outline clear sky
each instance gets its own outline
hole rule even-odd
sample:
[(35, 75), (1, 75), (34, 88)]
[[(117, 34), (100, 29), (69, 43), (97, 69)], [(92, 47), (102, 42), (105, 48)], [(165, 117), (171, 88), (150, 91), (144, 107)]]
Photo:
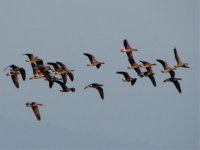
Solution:
[[(27, 79), (24, 83), (20, 78), (20, 89), (15, 88), (10, 78), (6, 77), (3, 71), (0, 76), (0, 87), (1, 91), (0, 110), (0, 149), (90, 149), (138, 149), (149, 150), (153, 149), (178, 150), (197, 150), (199, 146), (199, 65), (199, 0), (193, 0), (93, 0), (31, 0), (0, 1), (0, 50), (1, 70), (12, 63), (25, 68), (27, 73)], [(36, 80), (27, 80), (32, 74), (30, 65), (24, 61), (28, 58), (23, 53), (33, 53), (47, 62), (61, 61), (74, 70), (75, 82), (67, 82), (67, 86), (76, 88), (76, 93), (59, 93), (60, 87), (56, 83), (52, 89), (48, 89), (48, 83), (42, 79)], [(134, 55), (136, 62), (144, 60), (158, 64), (153, 68), (158, 87), (154, 87), (148, 78), (139, 78), (133, 70), (127, 70), (128, 63), (127, 56), (119, 52), (126, 37), (132, 47), (139, 49)], [(176, 76), (183, 78), (180, 82), (182, 90), (180, 95), (172, 83), (162, 83), (170, 75), (161, 73), (162, 66), (155, 59), (165, 59), (171, 67), (175, 64), (173, 50), (176, 47), (183, 61), (189, 63), (190, 69), (179, 68), (176, 72)], [(31, 110), (25, 107), (25, 103), (33, 101), (44, 104), (40, 109), (42, 120), (37, 121)], [(97, 59), (106, 62), (100, 69), (92, 68), (85, 66), (89, 61), (87, 57), (82, 54), (85, 52), (95, 55)], [(103, 102), (96, 91), (92, 89), (83, 90), (86, 85), (93, 82), (103, 83), (105, 98)], [(138, 78), (134, 87), (122, 82), (122, 76), (115, 73), (117, 71), (126, 71), (132, 76)]]

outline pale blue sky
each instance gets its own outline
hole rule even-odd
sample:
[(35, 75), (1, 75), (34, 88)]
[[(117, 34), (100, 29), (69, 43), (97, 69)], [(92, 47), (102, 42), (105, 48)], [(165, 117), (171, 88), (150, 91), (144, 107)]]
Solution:
[[(37, 0), (12, 1), (0, 1), (0, 49), (1, 53), (0, 58), (1, 62), (0, 66), (1, 70), (8, 65), (13, 64), (24, 67), (27, 71), (27, 82), (20, 81), (20, 90), (14, 87), (10, 78), (6, 77), (3, 71), (0, 77), (1, 98), (0, 103), (0, 149), (90, 149), (139, 149), (172, 149), (176, 150), (180, 149), (197, 150), (199, 143), (199, 93), (199, 0), (120, 0), (116, 1), (96, 0), (45, 0), (41, 1)], [(75, 81), (66, 83), (70, 87), (76, 87), (76, 93), (59, 93), (60, 87), (56, 83), (52, 89), (48, 89), (48, 83), (42, 79), (33, 81), (28, 80), (32, 73), (30, 66), (26, 61), (25, 53), (32, 53), (40, 57), (46, 62), (61, 61), (74, 71)], [(122, 76), (116, 74), (115, 71), (128, 71), (132, 77), (136, 77), (134, 70), (127, 70), (128, 63), (126, 54), (119, 53), (125, 38), (127, 38), (131, 46), (141, 50), (133, 54), (136, 61), (143, 60), (158, 64), (153, 68), (158, 87), (153, 87), (148, 78), (139, 78), (133, 87), (121, 81)], [(165, 59), (171, 66), (175, 64), (173, 49), (175, 45), (184, 62), (189, 63), (190, 69), (181, 68), (176, 71), (176, 76), (183, 78), (180, 82), (182, 89), (182, 94), (178, 93), (173, 84), (163, 82), (169, 75), (160, 73), (162, 67), (155, 59)], [(36, 101), (45, 104), (41, 109), (42, 121), (38, 123), (31, 110), (25, 107), (25, 102)], [(99, 69), (87, 67), (88, 59), (82, 53), (84, 52), (94, 54), (96, 58), (107, 63)], [(93, 82), (98, 82), (104, 84), (105, 100), (101, 100), (97, 92), (92, 89), (82, 90), (86, 85)]]

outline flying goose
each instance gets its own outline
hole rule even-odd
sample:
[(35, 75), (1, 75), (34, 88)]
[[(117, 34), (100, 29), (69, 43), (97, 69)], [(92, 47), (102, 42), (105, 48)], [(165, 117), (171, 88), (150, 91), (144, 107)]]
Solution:
[(28, 101), (26, 104), (27, 107), (31, 107), (38, 121), (42, 120), (41, 119), (40, 113), (39, 110), (39, 106), (43, 106), (44, 105), (39, 103), (33, 102), (29, 103)]
[(39, 60), (39, 57), (35, 56), (34, 55), (30, 53), (25, 53), (27, 54), (22, 54), (28, 56), (28, 60), (27, 58), (26, 62), (33, 63), (34, 63)]
[(101, 86), (104, 86), (102, 85), (104, 84), (92, 83), (88, 85), (83, 89), (89, 88), (88, 87), (97, 89), (97, 90), (99, 93), (103, 101), (104, 98), (104, 94), (103, 89)]
[(82, 53), (89, 58), (91, 64), (87, 64), (87, 66), (96, 66), (97, 69), (99, 69), (101, 65), (102, 64), (106, 64), (104, 62), (100, 62), (96, 60), (96, 58), (92, 55), (88, 53)]
[(181, 78), (176, 78), (175, 76), (175, 72), (172, 70), (169, 72), (171, 77), (164, 80), (163, 82), (172, 82), (175, 86), (177, 89), (180, 94), (181, 92), (181, 87), (178, 81), (179, 80), (181, 80)]
[(4, 69), (4, 71), (8, 68), (10, 67), (11, 68), (9, 73), (6, 74), (6, 76), (11, 76), (11, 78), (14, 84), (18, 89), (19, 87), (18, 74), (21, 74), (22, 79), (25, 81), (26, 79), (26, 72), (24, 68), (16, 66), (17, 65), (11, 64), (13, 65), (10, 65)]
[(69, 91), (75, 92), (75, 88), (68, 88), (65, 84), (64, 82), (57, 80), (54, 81), (59, 84), (61, 84), (59, 85), (63, 88), (59, 91), (62, 92), (71, 92)]
[(132, 87), (135, 83), (137, 79), (135, 78), (130, 77), (130, 76), (127, 72), (119, 71), (115, 73), (120, 74), (121, 74), (126, 78), (121, 80), (125, 82), (131, 82)]
[(156, 80), (155, 80), (153, 71), (151, 67), (152, 66), (157, 64), (152, 64), (146, 61), (139, 61), (143, 63), (139, 66), (142, 68), (146, 68), (147, 71), (143, 73), (145, 77), (148, 77), (151, 81), (155, 88), (156, 86)]
[(133, 58), (132, 51), (138, 51), (138, 49), (133, 49), (129, 44), (127, 40), (128, 39), (124, 39), (123, 43), (124, 47), (125, 48), (121, 48), (121, 52), (124, 53), (125, 51), (128, 57), (129, 58)]
[(183, 63), (181, 59), (178, 54), (176, 47), (174, 49), (174, 55), (177, 62), (177, 64), (173, 66), (176, 68), (181, 67), (187, 68), (191, 68), (188, 66), (188, 63)]
[(169, 67), (166, 61), (159, 59), (156, 60), (161, 63), (164, 69), (165, 70), (161, 70), (162, 73), (167, 73), (171, 71), (172, 70), (177, 70), (174, 68)]
[(74, 80), (74, 76), (72, 72), (73, 71), (75, 71), (71, 69), (71, 70), (67, 68), (67, 66), (66, 65), (62, 63), (57, 61), (56, 63), (60, 65), (61, 67), (69, 77), (72, 82)]
[(51, 71), (56, 74), (60, 74), (62, 78), (64, 83), (68, 82), (67, 81), (67, 74), (72, 82), (74, 80), (74, 76), (72, 72), (73, 71), (75, 70), (71, 70), (66, 67), (66, 65), (60, 62), (55, 62), (57, 63), (52, 62), (48, 62), (47, 64), (52, 65), (54, 69), (54, 70)]
[(31, 63), (32, 70), (33, 72), (33, 76), (29, 78), (29, 80), (34, 79), (38, 79), (44, 77), (43, 71), (42, 73), (39, 69), (38, 69), (36, 64), (35, 63)]

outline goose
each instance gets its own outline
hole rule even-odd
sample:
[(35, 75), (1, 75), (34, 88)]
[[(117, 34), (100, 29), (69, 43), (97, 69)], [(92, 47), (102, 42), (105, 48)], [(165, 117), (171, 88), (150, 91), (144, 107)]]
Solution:
[(135, 78), (130, 77), (130, 76), (127, 72), (119, 71), (115, 73), (120, 74), (121, 74), (126, 78), (121, 80), (125, 82), (131, 82), (132, 87), (135, 83), (137, 79)]
[(28, 101), (26, 104), (27, 107), (31, 107), (38, 121), (42, 120), (41, 119), (40, 113), (39, 110), (39, 106), (43, 106), (44, 105), (39, 103), (33, 102), (29, 103)]
[(11, 68), (9, 73), (6, 73), (6, 76), (10, 76), (14, 84), (18, 89), (19, 87), (18, 74), (21, 74), (22, 80), (24, 80), (25, 82), (26, 78), (26, 72), (24, 68), (16, 66), (16, 65), (13, 64), (8, 66), (4, 69), (4, 71), (8, 68), (10, 67)]
[(137, 64), (133, 58), (129, 58), (128, 60), (130, 64), (127, 68), (128, 69), (134, 69), (138, 75), (138, 76), (143, 77), (143, 74), (140, 69), (138, 64)]
[(24, 53), (26, 54), (22, 54), (28, 56), (28, 59), (25, 61), (29, 63), (34, 63), (39, 60), (39, 57), (32, 55), (34, 54), (28, 53)]
[(104, 97), (104, 92), (102, 87), (100, 87), (104, 85), (103, 84), (93, 83), (92, 83), (88, 85), (83, 89), (87, 89), (88, 87), (93, 88), (94, 88), (98, 91), (100, 96), (103, 101)]
[(146, 61), (139, 61), (143, 63), (139, 66), (142, 68), (146, 68), (147, 71), (143, 73), (145, 77), (148, 77), (151, 81), (155, 88), (156, 86), (156, 80), (155, 80), (153, 71), (151, 67), (152, 66), (156, 65), (157, 64), (152, 64)]
[(64, 83), (68, 82), (67, 81), (67, 74), (72, 82), (74, 80), (74, 76), (72, 72), (73, 71), (75, 70), (71, 70), (66, 67), (67, 66), (60, 62), (53, 63), (55, 62), (49, 62), (46, 64), (52, 65), (54, 68), (54, 70), (52, 70), (53, 73), (61, 75), (62, 78)]
[(175, 76), (175, 72), (172, 70), (169, 72), (171, 77), (164, 80), (163, 82), (172, 82), (175, 86), (177, 89), (180, 94), (181, 92), (181, 87), (178, 81), (179, 80), (183, 80), (180, 78), (176, 78)]
[(75, 92), (75, 88), (68, 88), (65, 84), (64, 82), (58, 80), (54, 81), (59, 84), (61, 84), (59, 85), (63, 88), (59, 91), (62, 92), (71, 92), (69, 91)]
[(187, 68), (191, 68), (188, 66), (188, 63), (183, 63), (181, 59), (178, 54), (176, 47), (174, 49), (174, 55), (177, 62), (177, 64), (173, 66), (176, 68), (181, 67)]
[(164, 69), (165, 70), (161, 70), (162, 73), (167, 73), (171, 71), (172, 70), (176, 70), (176, 68), (173, 68), (169, 67), (166, 61), (159, 59), (156, 60), (160, 63), (161, 63)]
[(32, 70), (33, 72), (33, 76), (29, 78), (29, 80), (36, 79), (38, 79), (44, 77), (44, 74), (38, 69), (36, 64), (35, 63), (31, 63)]
[(121, 51), (123, 54), (125, 51), (128, 57), (129, 58), (133, 58), (132, 51), (138, 51), (138, 49), (133, 49), (129, 44), (127, 39), (124, 39), (123, 43), (124, 47), (125, 48), (121, 48), (120, 52)]
[(69, 70), (71, 69), (68, 69), (66, 65), (62, 63), (57, 61), (56, 63), (60, 65), (61, 67), (69, 77), (72, 82), (74, 80), (74, 76), (72, 72), (75, 71), (73, 69)]
[(89, 59), (91, 64), (87, 64), (87, 66), (96, 66), (97, 69), (99, 69), (101, 65), (102, 64), (106, 64), (104, 62), (100, 62), (96, 60), (96, 58), (92, 55), (88, 53), (83, 53), (83, 55), (87, 56)]

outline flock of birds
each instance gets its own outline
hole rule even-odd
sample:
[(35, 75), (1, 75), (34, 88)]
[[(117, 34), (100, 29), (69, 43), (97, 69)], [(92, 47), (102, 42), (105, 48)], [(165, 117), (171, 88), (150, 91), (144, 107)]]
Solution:
[[(32, 72), (33, 72), (33, 76), (29, 78), (30, 80), (35, 79), (44, 78), (49, 84), (49, 88), (52, 88), (55, 83), (59, 84), (61, 88), (60, 92), (75, 92), (75, 88), (71, 87), (67, 87), (66, 82), (67, 84), (68, 77), (71, 81), (75, 81), (74, 80), (73, 70), (69, 69), (64, 63), (60, 62), (48, 62), (45, 64), (42, 59), (30, 53), (23, 54), (29, 58), (25, 61), (31, 64)], [(146, 61), (139, 61), (143, 64), (137, 64), (134, 59), (133, 55), (133, 51), (138, 51), (138, 49), (133, 49), (128, 42), (126, 38), (123, 42), (124, 47), (121, 50), (122, 53), (126, 53), (130, 64), (126, 69), (134, 69), (138, 76), (142, 78), (143, 77), (148, 77), (151, 81), (154, 87), (156, 87), (156, 81), (154, 77), (154, 73), (151, 67), (157, 65)], [(175, 76), (175, 70), (180, 67), (189, 68), (188, 64), (183, 62), (179, 56), (175, 47), (174, 50), (174, 54), (177, 64), (173, 67), (169, 67), (166, 61), (160, 59), (156, 59), (163, 67), (162, 73), (169, 73), (170, 77), (164, 80), (163, 82), (172, 82), (175, 86), (179, 93), (181, 93), (181, 88), (180, 84), (178, 80), (182, 79)], [(10, 76), (16, 88), (19, 88), (19, 81), (18, 76), (20, 73), (22, 80), (26, 81), (26, 72), (23, 67), (19, 67), (13, 64), (5, 68), (4, 71), (9, 68), (9, 72), (5, 75)], [(96, 67), (98, 70), (104, 62), (98, 60), (91, 54), (87, 53), (83, 53), (83, 55), (87, 56), (90, 62), (91, 63), (86, 65)], [(26, 105), (27, 107), (31, 107), (37, 119), (37, 120), (41, 120), (39, 108), (42, 104), (35, 102), (27, 102)], [(92, 83), (83, 88), (85, 89), (89, 88), (93, 88), (97, 90), (102, 100), (104, 99), (104, 92), (102, 88), (103, 84), (96, 83)], [(115, 72), (124, 76), (124, 79), (121, 80), (125, 82), (130, 82), (133, 87), (137, 79), (130, 76), (128, 72), (120, 71)], [(145, 68), (146, 70), (145, 72), (141, 72), (141, 68)]]

